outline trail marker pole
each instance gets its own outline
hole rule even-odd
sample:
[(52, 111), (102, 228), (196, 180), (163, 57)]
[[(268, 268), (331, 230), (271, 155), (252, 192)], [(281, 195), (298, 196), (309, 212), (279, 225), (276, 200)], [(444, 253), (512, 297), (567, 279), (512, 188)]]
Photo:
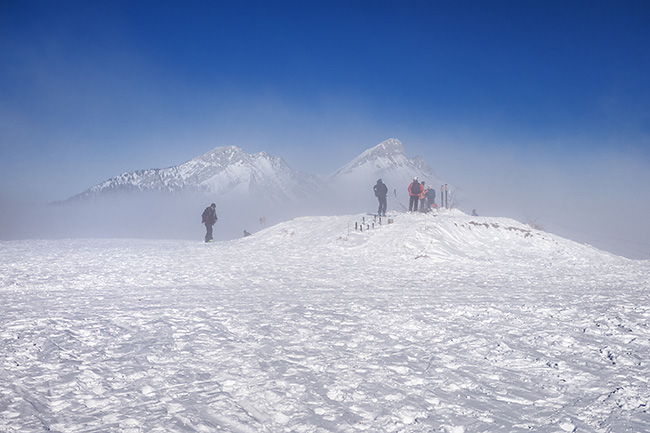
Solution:
[(449, 209), (448, 198), (448, 187), (446, 183), (445, 186), (445, 208), (448, 209)]

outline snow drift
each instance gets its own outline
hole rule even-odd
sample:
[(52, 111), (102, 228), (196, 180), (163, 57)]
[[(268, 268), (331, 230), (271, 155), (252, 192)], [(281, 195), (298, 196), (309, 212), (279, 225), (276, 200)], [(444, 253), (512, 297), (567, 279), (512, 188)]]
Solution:
[(394, 214), (380, 221), (366, 215), (298, 218), (235, 241), (213, 243), (116, 239), (0, 242), (0, 432), (176, 432), (199, 431), (256, 432), (463, 432), (526, 431), (637, 432), (650, 430), (650, 344), (649, 261), (630, 261), (500, 218), (479, 218), (444, 211), (436, 215)]

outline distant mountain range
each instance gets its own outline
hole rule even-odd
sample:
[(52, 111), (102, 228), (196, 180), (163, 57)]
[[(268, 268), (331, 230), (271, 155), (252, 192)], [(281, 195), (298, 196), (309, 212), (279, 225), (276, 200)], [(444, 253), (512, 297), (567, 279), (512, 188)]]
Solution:
[(254, 199), (287, 200), (291, 201), (306, 196), (309, 191), (322, 189), (322, 182), (315, 176), (292, 170), (283, 159), (264, 153), (248, 154), (236, 145), (216, 148), (196, 158), (179, 165), (161, 169), (150, 169), (127, 172), (107, 180), (69, 199), (75, 201), (100, 197), (104, 195), (122, 192), (161, 192), (173, 194), (200, 193), (216, 197), (242, 196)]
[(150, 169), (127, 172), (107, 180), (70, 198), (65, 202), (77, 202), (124, 192), (154, 192), (181, 195), (188, 193), (198, 193), (225, 200), (231, 197), (242, 197), (276, 203), (295, 202), (315, 197), (332, 197), (352, 203), (360, 196), (370, 196), (373, 202), (372, 185), (380, 178), (387, 184), (391, 192), (403, 194), (414, 176), (435, 186), (441, 184), (432, 170), (421, 157), (410, 158), (406, 157), (403, 144), (398, 139), (389, 139), (363, 152), (356, 158), (329, 176), (322, 177), (294, 170), (281, 158), (264, 152), (248, 154), (236, 146), (218, 147), (196, 158), (177, 166), (159, 169)]

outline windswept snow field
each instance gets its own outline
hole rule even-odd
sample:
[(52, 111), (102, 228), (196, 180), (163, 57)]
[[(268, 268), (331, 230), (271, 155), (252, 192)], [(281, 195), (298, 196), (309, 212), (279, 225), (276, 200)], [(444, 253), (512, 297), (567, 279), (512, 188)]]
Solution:
[(76, 240), (0, 242), (0, 432), (448, 432), (650, 432), (650, 261), (630, 261), (528, 227), (509, 219), (470, 217), (458, 212), (443, 212), (439, 215), (399, 214), (361, 232), (353, 229), (363, 216), (309, 217), (283, 223), (241, 240), (208, 244), (198, 241)]

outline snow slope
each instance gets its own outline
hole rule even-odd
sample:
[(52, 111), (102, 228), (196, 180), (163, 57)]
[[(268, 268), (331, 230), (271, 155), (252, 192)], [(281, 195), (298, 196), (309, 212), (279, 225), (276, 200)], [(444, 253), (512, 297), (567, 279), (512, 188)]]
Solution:
[(453, 432), (641, 432), (650, 430), (650, 303), (648, 297), (650, 262), (627, 260), (532, 229), (509, 219), (470, 217), (456, 211), (433, 215), (395, 214), (378, 221), (363, 216), (307, 217), (276, 225), (244, 239), (210, 244), (181, 241), (104, 240), (19, 241), (0, 242), (0, 432)]

